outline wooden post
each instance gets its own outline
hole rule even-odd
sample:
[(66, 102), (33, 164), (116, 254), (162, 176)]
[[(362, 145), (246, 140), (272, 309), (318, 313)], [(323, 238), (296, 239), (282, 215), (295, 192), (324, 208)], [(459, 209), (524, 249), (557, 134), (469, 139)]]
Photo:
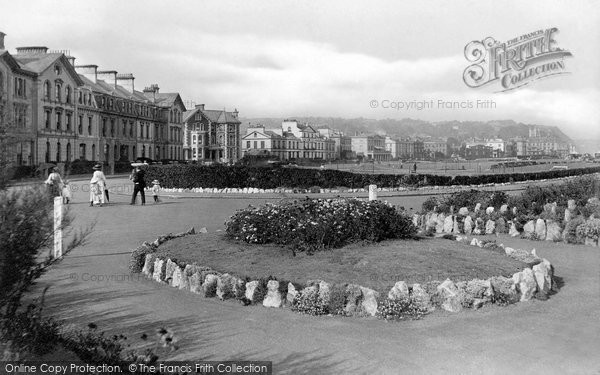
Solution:
[(62, 226), (63, 204), (63, 200), (62, 195), (54, 198), (54, 250), (53, 254), (54, 258), (58, 258), (62, 257)]

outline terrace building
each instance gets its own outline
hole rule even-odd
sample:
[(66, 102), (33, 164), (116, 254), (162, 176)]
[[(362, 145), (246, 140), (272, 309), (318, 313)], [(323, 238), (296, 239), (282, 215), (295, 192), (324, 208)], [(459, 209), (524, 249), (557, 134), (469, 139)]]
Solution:
[(378, 135), (366, 135), (356, 135), (351, 137), (352, 143), (352, 150), (358, 157), (362, 157), (368, 160), (381, 161), (389, 161), (392, 157), (390, 152), (386, 150), (385, 137)]
[(282, 123), (281, 129), (282, 131), (282, 136), (285, 133), (291, 133), (296, 138), (301, 140), (301, 148), (299, 157), (305, 159), (316, 159), (331, 160), (335, 159), (335, 141), (331, 139), (327, 138), (320, 134), (320, 132), (310, 125), (304, 124), (300, 124), (295, 120), (286, 119)]

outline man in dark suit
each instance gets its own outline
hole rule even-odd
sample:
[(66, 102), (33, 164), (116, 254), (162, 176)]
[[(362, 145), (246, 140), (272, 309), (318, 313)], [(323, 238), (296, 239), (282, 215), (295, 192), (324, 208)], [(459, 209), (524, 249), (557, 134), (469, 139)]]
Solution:
[(131, 202), (130, 205), (135, 205), (136, 198), (139, 191), (141, 198), (141, 204), (145, 206), (145, 192), (144, 190), (146, 186), (144, 177), (145, 173), (139, 166), (137, 166), (132, 176), (132, 179), (134, 183), (134, 188)]

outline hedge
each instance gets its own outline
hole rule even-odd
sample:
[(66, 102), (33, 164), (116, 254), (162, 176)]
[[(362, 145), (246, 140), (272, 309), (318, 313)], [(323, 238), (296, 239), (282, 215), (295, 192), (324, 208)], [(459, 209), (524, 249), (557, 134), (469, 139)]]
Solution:
[(600, 172), (600, 167), (583, 168), (579, 169), (546, 171), (542, 172), (465, 176), (448, 176), (417, 174), (402, 175), (384, 174), (360, 174), (336, 170), (298, 169), (275, 167), (250, 167), (217, 165), (207, 166), (188, 164), (176, 164), (172, 165), (153, 165), (146, 167), (146, 174), (145, 178), (147, 183), (155, 179), (159, 180), (162, 186), (168, 188), (240, 188), (249, 187), (265, 189), (271, 189), (282, 187), (307, 189), (313, 186), (318, 186), (322, 188), (334, 188), (338, 187), (361, 188), (373, 183), (380, 187), (425, 186), (476, 185), (495, 183), (500, 183), (557, 178), (582, 175)]

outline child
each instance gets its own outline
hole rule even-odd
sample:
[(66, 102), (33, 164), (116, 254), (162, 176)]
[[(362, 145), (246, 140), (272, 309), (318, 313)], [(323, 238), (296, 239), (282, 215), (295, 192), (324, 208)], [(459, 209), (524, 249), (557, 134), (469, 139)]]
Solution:
[(152, 190), (152, 194), (154, 199), (154, 203), (159, 203), (160, 201), (159, 199), (160, 185), (158, 180), (153, 180), (152, 182), (153, 186), (151, 190)]
[(70, 188), (69, 181), (65, 180), (64, 183), (62, 190), (63, 201), (66, 205), (67, 204), (70, 202), (71, 198), (71, 192)]

